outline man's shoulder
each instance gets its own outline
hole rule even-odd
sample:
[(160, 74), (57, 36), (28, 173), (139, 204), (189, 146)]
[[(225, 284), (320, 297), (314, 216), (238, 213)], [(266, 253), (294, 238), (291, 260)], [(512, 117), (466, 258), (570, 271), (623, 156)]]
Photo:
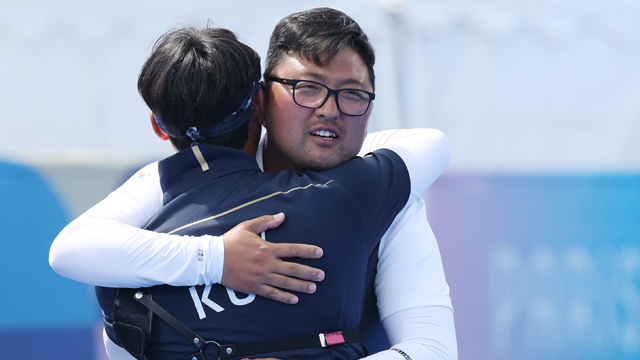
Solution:
[(379, 149), (361, 156), (357, 156), (344, 162), (333, 168), (317, 172), (320, 174), (328, 177), (345, 174), (348, 174), (350, 178), (357, 177), (365, 177), (369, 176), (373, 173), (386, 172), (384, 173), (401, 172), (407, 172), (406, 167), (401, 157), (393, 151), (388, 149)]
[(393, 151), (386, 149), (380, 149), (364, 156), (354, 158), (332, 169), (318, 172), (318, 174), (337, 183), (365, 213), (375, 212), (383, 208), (393, 209), (393, 213), (400, 211), (409, 197), (411, 188), (409, 173), (402, 159)]
[(345, 162), (332, 169), (320, 172), (321, 175), (334, 180), (353, 191), (359, 192), (372, 193), (391, 193), (406, 192), (407, 197), (410, 191), (410, 180), (408, 171), (402, 159), (393, 151), (386, 149), (380, 149), (361, 157), (356, 157)]

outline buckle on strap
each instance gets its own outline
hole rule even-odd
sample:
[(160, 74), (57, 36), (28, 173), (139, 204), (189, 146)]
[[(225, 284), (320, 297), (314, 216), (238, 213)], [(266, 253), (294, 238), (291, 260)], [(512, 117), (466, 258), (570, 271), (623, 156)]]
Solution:
[(331, 333), (320, 333), (319, 336), (321, 347), (325, 347), (340, 344), (345, 343), (345, 340), (343, 336), (341, 331), (337, 332)]

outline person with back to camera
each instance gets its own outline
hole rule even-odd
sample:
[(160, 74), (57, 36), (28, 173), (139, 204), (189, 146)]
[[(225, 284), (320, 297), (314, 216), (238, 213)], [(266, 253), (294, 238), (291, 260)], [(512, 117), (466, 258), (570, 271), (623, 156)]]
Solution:
[[(295, 159), (289, 160), (289, 165), (294, 168), (299, 163), (304, 163), (304, 161), (316, 161), (316, 159), (326, 159), (330, 160), (319, 164), (311, 164), (308, 168), (321, 168), (325, 166), (329, 167), (347, 159), (353, 156), (358, 151), (358, 147), (353, 148), (353, 143), (361, 143), (366, 131), (366, 121), (370, 112), (369, 108), (366, 114), (356, 118), (355, 120), (364, 120), (348, 123), (344, 120), (352, 118), (344, 114), (337, 108), (340, 104), (336, 97), (329, 94), (325, 97), (326, 102), (316, 109), (308, 109), (302, 106), (317, 105), (306, 103), (300, 104), (301, 99), (293, 97), (300, 94), (298, 86), (305, 85), (305, 82), (294, 84), (283, 82), (283, 79), (301, 78), (319, 83), (322, 79), (334, 88), (342, 88), (341, 83), (344, 83), (344, 79), (351, 81), (355, 76), (351, 73), (340, 72), (340, 69), (364, 69), (365, 79), (371, 82), (364, 81), (356, 86), (368, 85), (372, 88), (372, 61), (369, 71), (365, 70), (369, 67), (361, 63), (354, 65), (348, 61), (345, 63), (342, 55), (357, 53), (351, 60), (364, 57), (353, 50), (355, 48), (348, 44), (347, 47), (336, 52), (333, 57), (328, 56), (324, 60), (328, 60), (323, 66), (317, 65), (310, 59), (305, 59), (303, 52), (293, 56), (284, 50), (284, 56), (279, 56), (272, 55), (277, 51), (270, 49), (265, 79), (267, 79), (265, 94), (260, 96), (265, 96), (265, 118), (264, 123), (268, 130), (267, 138), (258, 148), (258, 160), (260, 160), (260, 151), (264, 148), (265, 167), (269, 170), (269, 166), (274, 170), (273, 159), (278, 158), (268, 154), (276, 153), (282, 156), (291, 152), (291, 147), (287, 148), (292, 142), (287, 143), (291, 136), (283, 141), (278, 142), (278, 134), (282, 135), (278, 124), (287, 124), (286, 120), (287, 115), (294, 114), (299, 117), (301, 110), (314, 117), (314, 121), (322, 120), (325, 124), (322, 126), (329, 127), (324, 129), (314, 129), (315, 134), (305, 133), (305, 129), (299, 124), (311, 123), (311, 120), (302, 122), (298, 124), (289, 122), (287, 135), (303, 133), (299, 136), (305, 140), (299, 142), (307, 145), (308, 149), (302, 149), (295, 151), (295, 155), (304, 154), (306, 150), (310, 150), (310, 154), (317, 150), (314, 156), (307, 159)], [(398, 268), (393, 266), (388, 265), (398, 261), (397, 257), (385, 255), (385, 251), (392, 254), (399, 249), (392, 249), (390, 246), (384, 247), (381, 242), (379, 270), (375, 281), (379, 283), (375, 291), (382, 294), (379, 298), (379, 306), (382, 299), (383, 305), (390, 303), (398, 309), (391, 309), (392, 314), (385, 314), (383, 322), (393, 324), (394, 318), (404, 318), (415, 319), (416, 317), (414, 313), (427, 309), (427, 315), (433, 319), (443, 319), (445, 320), (437, 323), (437, 329), (428, 329), (422, 332), (426, 339), (420, 344), (405, 344), (407, 341), (398, 341), (398, 336), (402, 337), (404, 334), (396, 329), (391, 329), (392, 337), (392, 342), (396, 344), (396, 350), (391, 350), (390, 354), (397, 356), (409, 354), (414, 358), (419, 358), (419, 354), (414, 356), (411, 352), (422, 351), (422, 348), (427, 348), (427, 352), (434, 348), (436, 352), (441, 352), (450, 355), (455, 353), (455, 335), (451, 336), (453, 329), (453, 322), (450, 307), (450, 302), (447, 303), (448, 297), (448, 288), (446, 288), (446, 293), (440, 288), (440, 293), (428, 299), (423, 299), (424, 291), (411, 289), (411, 292), (418, 294), (404, 293), (400, 298), (406, 303), (402, 304), (388, 300), (393, 299), (393, 293), (390, 297), (384, 290), (389, 288), (389, 277), (396, 275), (394, 272), (403, 271), (402, 267)], [(430, 183), (444, 168), (448, 162), (448, 145), (441, 134), (430, 130), (432, 137), (427, 139), (433, 143), (434, 149), (438, 149), (442, 142), (444, 140), (446, 151), (442, 152), (432, 151), (433, 161), (430, 163), (426, 160), (426, 164), (432, 164), (426, 167), (436, 175), (431, 174)], [(328, 15), (335, 15), (332, 17), (323, 16), (322, 19), (330, 18), (335, 19), (336, 12), (330, 9), (316, 9), (299, 14), (295, 14), (282, 20), (280, 25), (284, 24), (285, 29), (287, 24), (294, 24), (301, 19), (319, 14)], [(284, 110), (287, 109), (295, 109), (285, 113), (281, 117), (275, 116), (279, 110)], [(444, 350), (440, 350), (437, 345), (433, 346), (424, 344), (429, 344), (430, 340), (441, 344)], [(417, 274), (422, 274), (422, 271), (428, 271), (417, 266), (415, 270)], [(430, 276), (438, 277), (438, 273), (433, 274), (433, 269), (428, 269)], [(324, 71), (335, 74), (334, 78), (322, 73)], [(417, 350), (409, 349), (414, 345), (423, 347)], [(291, 72), (302, 68), (306, 72), (300, 73)], [(140, 286), (140, 284), (115, 285), (118, 286)], [(368, 143), (371, 144), (380, 139), (375, 137)], [(394, 136), (403, 136), (404, 132), (397, 132)], [(187, 286), (196, 284), (194, 283), (188, 283), (186, 284), (175, 284)], [(422, 244), (417, 244), (416, 250), (424, 249), (419, 246)], [(270, 69), (269, 65), (274, 63), (278, 64)], [(420, 304), (421, 299), (430, 303)], [(335, 124), (333, 128), (325, 123)], [(442, 276), (441, 284), (446, 285)], [(383, 133), (382, 136), (387, 136), (391, 133)], [(400, 229), (407, 227), (407, 223), (403, 225)], [(322, 84), (317, 84), (319, 88), (323, 88)], [(439, 303), (433, 304), (435, 298)], [(274, 33), (274, 38), (278, 30), (278, 27)], [(272, 46), (275, 40), (272, 36)], [(343, 129), (342, 126), (352, 126)], [(339, 16), (345, 15), (337, 12)], [(270, 61), (274, 59), (280, 59), (277, 61)], [(227, 262), (225, 262), (225, 272), (226, 270)], [(443, 333), (446, 335), (442, 336), (438, 333)], [(439, 340), (439, 335), (444, 341)], [(304, 24), (310, 24), (307, 20)], [(306, 84), (314, 84), (307, 81)], [(426, 224), (426, 218), (422, 221)], [(290, 219), (286, 222), (288, 223), (293, 219)], [(296, 86), (295, 91), (292, 85)], [(297, 112), (295, 107), (299, 108)], [(295, 116), (289, 116), (291, 119)], [(122, 279), (118, 279), (114, 281), (119, 281)], [(426, 291), (432, 291), (431, 288)], [(330, 268), (327, 266), (326, 271)], [(273, 72), (274, 68), (277, 72)], [(335, 145), (335, 149), (331, 147)], [(416, 228), (412, 228), (414, 232)], [(394, 326), (386, 326), (389, 328)], [(405, 316), (409, 314), (412, 316)]]

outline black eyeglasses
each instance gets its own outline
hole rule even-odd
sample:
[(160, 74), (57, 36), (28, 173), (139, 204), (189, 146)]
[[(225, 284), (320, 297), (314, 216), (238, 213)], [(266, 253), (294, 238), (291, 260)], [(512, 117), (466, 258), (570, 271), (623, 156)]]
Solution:
[(375, 98), (375, 94), (373, 93), (358, 89), (342, 89), (334, 90), (321, 83), (313, 81), (270, 77), (266, 77), (265, 81), (272, 81), (293, 86), (293, 99), (296, 104), (303, 107), (314, 109), (323, 106), (331, 94), (335, 94), (337, 107), (340, 112), (346, 115), (353, 116), (360, 116), (366, 113), (371, 103)]

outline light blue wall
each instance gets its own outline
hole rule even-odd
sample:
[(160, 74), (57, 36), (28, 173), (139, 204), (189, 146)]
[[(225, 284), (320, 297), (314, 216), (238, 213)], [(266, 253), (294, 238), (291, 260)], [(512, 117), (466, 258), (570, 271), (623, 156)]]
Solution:
[(48, 182), (32, 169), (20, 164), (0, 162), (0, 222), (2, 245), (0, 256), (0, 287), (2, 291), (0, 298), (0, 357), (7, 359), (15, 358), (80, 359), (92, 359), (94, 352), (93, 329), (99, 317), (92, 287), (66, 279), (58, 275), (49, 267), (48, 258), (49, 246), (57, 234), (70, 220), (67, 210), (63, 207), (59, 195), (54, 192)]

